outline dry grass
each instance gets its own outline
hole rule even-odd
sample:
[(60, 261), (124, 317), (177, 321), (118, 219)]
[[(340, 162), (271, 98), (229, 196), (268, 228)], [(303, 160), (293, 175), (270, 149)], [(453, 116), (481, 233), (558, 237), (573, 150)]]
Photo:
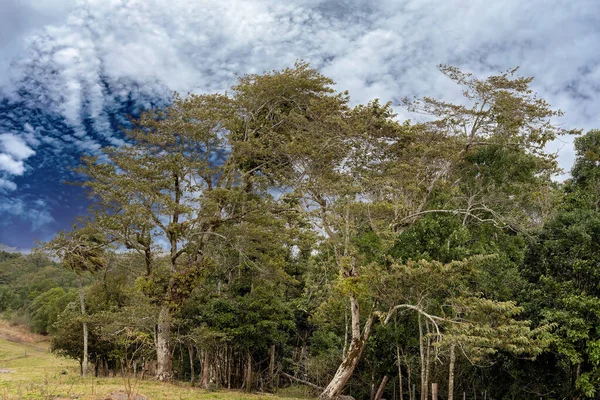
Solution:
[(5, 320), (0, 319), (0, 338), (4, 339), (8, 341), (19, 343), (28, 343), (30, 344), (43, 343), (48, 341), (48, 338), (42, 335), (39, 335), (31, 332), (27, 327), (11, 323)]
[[(120, 378), (99, 378), (89, 377), (83, 378), (79, 376), (79, 366), (77, 362), (57, 357), (48, 352), (48, 343), (47, 338), (24, 331), (22, 327), (16, 327), (2, 321), (0, 325), (0, 370), (8, 370), (0, 374), (0, 400), (43, 399), (76, 399), (85, 400), (126, 399), (124, 381)], [(150, 400), (190, 400), (194, 399), (207, 400), (275, 400), (283, 398), (268, 394), (250, 394), (234, 391), (209, 392), (183, 384), (166, 384), (151, 380), (140, 381), (137, 392)]]

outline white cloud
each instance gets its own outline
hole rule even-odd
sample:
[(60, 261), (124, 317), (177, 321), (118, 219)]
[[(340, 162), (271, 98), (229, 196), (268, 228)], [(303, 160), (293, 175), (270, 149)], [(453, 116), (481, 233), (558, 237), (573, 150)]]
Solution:
[(18, 252), (18, 250), (16, 247), (12, 247), (5, 245), (1, 243), (0, 244), (0, 251), (3, 251), (11, 253), (14, 252)]
[(0, 214), (6, 214), (11, 215), (23, 220), (30, 222), (33, 230), (35, 231), (55, 221), (50, 213), (47, 205), (43, 200), (39, 200), (32, 202), (27, 202), (20, 198), (3, 198), (3, 200), (0, 204)]
[(2, 178), (0, 178), (0, 193), (7, 191), (13, 191), (17, 189), (17, 185), (13, 182)]
[[(55, 14), (43, 29), (25, 31), (27, 46), (19, 51), (10, 69), (14, 81), (3, 86), (7, 96), (18, 97), (17, 89), (24, 89), (38, 96), (33, 103), (62, 116), (74, 131), (72, 136), (63, 135), (62, 139), (82, 151), (96, 152), (102, 139), (115, 144), (120, 143), (110, 128), (110, 114), (125, 99), (148, 107), (150, 99), (165, 98), (171, 90), (200, 92), (223, 90), (236, 80), (236, 74), (253, 73), (289, 66), (298, 58), (307, 60), (337, 81), (339, 89), (349, 89), (354, 102), (365, 102), (377, 97), (385, 101), (411, 95), (443, 97), (453, 102), (461, 94), (435, 69), (438, 63), (453, 64), (482, 76), (519, 65), (523, 74), (535, 76), (534, 88), (552, 104), (563, 109), (567, 115), (559, 121), (566, 126), (592, 128), (597, 122), (596, 112), (600, 107), (600, 57), (595, 50), (600, 37), (596, 22), (600, 15), (600, 4), (595, 0), (543, 0), (490, 2), (486, 0), (407, 0), (357, 1), (306, 0), (289, 3), (273, 0), (190, 1), (185, 0), (79, 0), (76, 9), (70, 6)], [(558, 150), (561, 165), (567, 170), (574, 159), (570, 137), (549, 147)], [(60, 144), (55, 137), (44, 137), (37, 125), (25, 140), (32, 147), (36, 141)], [(21, 159), (5, 160), (4, 170), (22, 171)], [(52, 9), (31, 0), (26, 4), (45, 13)], [(88, 136), (90, 124), (95, 133), (95, 137)]]
[(6, 134), (0, 134), (0, 149), (6, 153), (10, 155), (16, 160), (24, 160), (35, 154), (35, 151), (30, 148), (25, 141), (18, 137), (12, 134), (4, 133)]
[(35, 151), (29, 147), (25, 141), (14, 135), (9, 133), (0, 134), (0, 174), (0, 191), (15, 190), (17, 185), (7, 179), (7, 175), (12, 175), (19, 176), (24, 174), (26, 168), (23, 161), (35, 154)]
[(4, 171), (12, 175), (21, 175), (24, 173), (25, 169), (23, 162), (19, 160), (16, 160), (8, 154), (0, 153), (0, 171)]

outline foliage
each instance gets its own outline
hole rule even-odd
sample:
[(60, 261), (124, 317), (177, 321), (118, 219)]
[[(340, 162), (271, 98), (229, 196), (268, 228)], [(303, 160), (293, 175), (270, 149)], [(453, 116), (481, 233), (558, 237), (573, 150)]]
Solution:
[[(82, 362), (81, 325), (89, 326), (89, 357), (99, 374), (133, 368), (156, 370), (159, 378), (187, 379), (206, 388), (227, 387), (276, 391), (278, 387), (302, 382), (325, 388), (320, 396), (331, 399), (345, 392), (361, 398), (370, 397), (385, 375), (391, 379), (384, 396), (391, 397), (401, 381), (403, 392), (427, 398), (430, 383), (438, 382), (443, 396), (451, 397), (450, 391), (486, 391), (491, 398), (595, 397), (600, 380), (599, 292), (600, 194), (600, 130), (575, 139), (577, 157), (570, 180), (561, 185), (550, 180), (557, 170), (556, 157), (543, 151), (549, 142), (570, 131), (553, 125), (560, 114), (530, 89), (532, 78), (518, 76), (516, 68), (484, 79), (444, 65), (439, 70), (460, 87), (465, 97), (458, 103), (427, 97), (401, 102), (410, 112), (426, 114), (425, 122), (399, 121), (392, 103), (351, 104), (348, 92), (337, 92), (333, 81), (301, 61), (292, 68), (242, 76), (227, 94), (175, 95), (169, 107), (144, 112), (127, 133), (127, 146), (104, 148), (102, 157), (87, 157), (79, 169), (93, 202), (88, 216), (45, 246), (61, 259), (65, 270), (38, 254), (25, 257), (0, 253), (0, 309), (26, 312), (34, 329), (53, 334), (53, 351)], [(76, 274), (96, 272), (85, 280), (85, 315), (77, 313), (72, 290)]]

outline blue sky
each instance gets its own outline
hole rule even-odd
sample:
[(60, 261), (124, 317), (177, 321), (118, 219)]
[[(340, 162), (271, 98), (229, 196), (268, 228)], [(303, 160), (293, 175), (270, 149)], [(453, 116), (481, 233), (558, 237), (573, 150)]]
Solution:
[[(296, 59), (304, 59), (335, 80), (341, 89), (349, 89), (354, 102), (365, 102), (374, 98), (395, 101), (405, 96), (425, 95), (455, 100), (461, 95), (436, 69), (437, 63), (452, 64), (483, 77), (519, 65), (521, 74), (535, 77), (533, 87), (554, 106), (565, 111), (565, 116), (555, 122), (565, 127), (589, 129), (600, 126), (600, 0), (501, 0), (385, 0), (373, 1), (299, 0), (295, 1), (263, 0), (200, 1), (178, 0), (0, 0), (0, 243), (12, 248), (30, 249), (36, 239), (47, 240), (58, 230), (70, 227), (74, 217), (86, 211), (87, 201), (80, 189), (62, 183), (73, 178), (69, 168), (78, 164), (80, 155), (97, 153), (101, 146), (122, 144), (121, 129), (129, 113), (134, 115), (142, 108), (164, 105), (173, 90), (199, 93), (225, 90), (240, 75), (291, 66)], [(561, 166), (568, 171), (573, 160), (572, 138), (562, 138), (547, 149), (558, 153)], [(408, 116), (398, 109), (400, 119)]]

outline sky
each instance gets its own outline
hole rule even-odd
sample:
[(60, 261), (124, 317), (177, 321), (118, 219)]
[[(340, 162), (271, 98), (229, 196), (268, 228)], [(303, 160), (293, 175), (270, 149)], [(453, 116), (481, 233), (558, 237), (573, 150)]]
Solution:
[[(97, 154), (102, 146), (121, 146), (126, 115), (135, 115), (144, 108), (165, 106), (173, 91), (198, 93), (224, 91), (241, 75), (289, 67), (300, 58), (336, 81), (338, 90), (349, 90), (354, 103), (363, 103), (375, 98), (396, 103), (405, 96), (430, 96), (453, 101), (461, 94), (435, 67), (439, 64), (450, 64), (483, 77), (518, 66), (522, 75), (535, 77), (532, 87), (554, 107), (566, 112), (556, 123), (566, 128), (600, 129), (600, 1), (596, 0), (287, 0), (0, 0), (0, 244), (0, 248), (29, 250), (37, 240), (47, 241), (59, 230), (69, 228), (76, 216), (85, 213), (88, 203), (81, 188), (64, 183), (74, 179), (71, 168), (77, 165), (82, 154)], [(567, 174), (574, 159), (571, 136), (549, 144), (548, 151), (557, 152), (561, 166)], [(397, 109), (400, 119), (409, 117), (403, 109)]]

